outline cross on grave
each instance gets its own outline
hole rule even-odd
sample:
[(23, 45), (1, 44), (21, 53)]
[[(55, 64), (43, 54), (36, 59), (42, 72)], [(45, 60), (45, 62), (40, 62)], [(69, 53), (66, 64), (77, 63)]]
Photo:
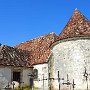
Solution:
[(88, 75), (87, 70), (85, 66), (85, 71), (83, 76), (85, 77), (87, 84), (87, 90), (88, 90), (88, 77), (89, 73)]
[(73, 90), (74, 90), (76, 84), (75, 83), (73, 78), (73, 83), (72, 84)]
[(59, 86), (59, 90), (60, 90), (60, 81), (63, 80), (64, 80), (64, 78), (60, 78), (59, 71), (58, 72), (58, 78)]
[(48, 80), (50, 81), (50, 85), (49, 90), (51, 90), (51, 80), (54, 80), (58, 78), (51, 78), (50, 76), (50, 72), (49, 75), (48, 78), (49, 76)]
[(85, 66), (85, 71), (83, 76), (86, 78), (86, 82), (88, 79), (88, 74)]
[(14, 90), (15, 83), (13, 82), (12, 81), (13, 89)]
[(71, 84), (68, 78), (68, 73), (67, 75), (67, 82), (63, 83), (63, 85), (66, 84), (67, 85), (71, 85)]
[(44, 79), (44, 74), (42, 74), (43, 76), (43, 80), (42, 78), (43, 82), (43, 90), (44, 90), (44, 81), (48, 79)]
[(51, 81), (50, 74), (49, 72), (49, 76), (50, 84), (50, 90), (51, 90)]
[(64, 86), (64, 84), (68, 85), (72, 85), (73, 89), (74, 90), (76, 84), (75, 83), (73, 78), (73, 83), (70, 83), (68, 76), (68, 73), (67, 75), (67, 82), (63, 83)]

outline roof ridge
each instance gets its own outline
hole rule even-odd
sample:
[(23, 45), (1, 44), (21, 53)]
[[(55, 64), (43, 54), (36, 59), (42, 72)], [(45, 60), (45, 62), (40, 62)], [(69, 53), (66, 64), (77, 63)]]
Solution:
[(78, 10), (76, 7), (75, 10)]
[(84, 14), (82, 14), (81, 10), (80, 12), (77, 8), (75, 9), (73, 14), (76, 13), (78, 13), (82, 16), (89, 21), (90, 21), (90, 20), (86, 18)]
[(51, 32), (42, 36), (37, 37), (33, 39), (28, 40), (19, 44), (18, 44), (15, 46), (13, 47), (15, 47), (21, 44), (28, 42), (39, 39), (47, 36), (48, 35), (59, 36), (55, 34), (57, 33), (53, 32)]

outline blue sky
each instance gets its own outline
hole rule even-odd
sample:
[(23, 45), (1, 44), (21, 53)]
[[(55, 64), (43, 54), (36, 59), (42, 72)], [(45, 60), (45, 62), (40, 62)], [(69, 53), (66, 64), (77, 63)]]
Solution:
[(40, 36), (47, 34), (51, 32), (55, 32), (58, 36), (63, 29), (73, 13), (76, 7), (81, 12), (90, 20), (90, 0), (0, 0), (0, 43), (3, 44), (11, 46), (15, 46), (15, 45), (28, 40), (39, 37)]

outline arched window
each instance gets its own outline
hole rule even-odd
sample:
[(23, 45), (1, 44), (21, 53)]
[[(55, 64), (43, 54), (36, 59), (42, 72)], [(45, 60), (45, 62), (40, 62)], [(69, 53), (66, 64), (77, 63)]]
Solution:
[(36, 69), (34, 69), (34, 79), (38, 79), (38, 70)]

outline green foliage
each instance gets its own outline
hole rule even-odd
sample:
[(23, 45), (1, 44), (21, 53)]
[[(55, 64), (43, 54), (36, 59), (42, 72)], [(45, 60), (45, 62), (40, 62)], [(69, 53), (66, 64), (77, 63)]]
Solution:
[[(31, 86), (23, 86), (25, 87), (20, 87), (13, 89), (16, 90), (33, 90), (29, 87)], [(34, 87), (34, 90), (38, 90), (38, 89)]]
[(28, 86), (26, 86), (22, 88), (24, 89), (22, 90), (30, 90), (32, 89)]
[(32, 89), (28, 86), (24, 86), (26, 87), (20, 87), (13, 89), (16, 90), (30, 90)]

